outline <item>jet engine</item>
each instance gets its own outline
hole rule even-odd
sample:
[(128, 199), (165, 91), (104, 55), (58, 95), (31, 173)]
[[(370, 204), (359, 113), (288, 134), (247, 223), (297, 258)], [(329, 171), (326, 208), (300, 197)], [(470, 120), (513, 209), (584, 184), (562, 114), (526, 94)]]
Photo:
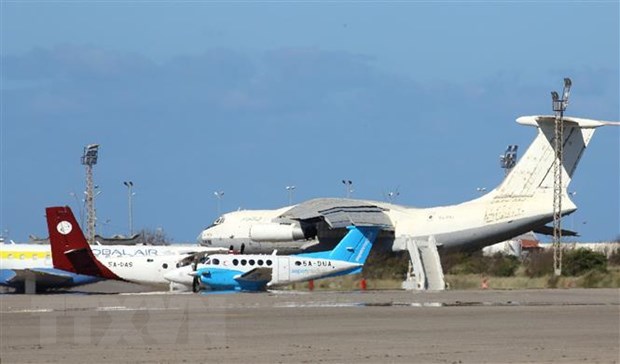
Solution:
[(250, 227), (250, 239), (254, 241), (271, 241), (269, 242), (278, 241), (289, 241), (307, 239), (306, 235), (299, 225), (287, 224), (268, 223), (266, 224), (255, 224)]

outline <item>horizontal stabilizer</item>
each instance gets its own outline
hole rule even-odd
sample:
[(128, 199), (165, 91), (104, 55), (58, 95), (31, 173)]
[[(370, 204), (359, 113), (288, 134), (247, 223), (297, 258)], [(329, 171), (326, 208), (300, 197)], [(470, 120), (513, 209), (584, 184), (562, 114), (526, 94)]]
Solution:
[[(544, 225), (532, 230), (536, 233), (542, 234), (544, 235), (553, 236), (553, 227), (552, 227)], [(574, 231), (561, 229), (561, 232), (562, 236), (567, 236), (578, 237), (579, 235), (578, 233)]]
[[(566, 124), (575, 126), (579, 126), (581, 128), (595, 128), (603, 126), (620, 126), (620, 122), (604, 121), (598, 120), (564, 116), (561, 120)], [(538, 115), (534, 116), (525, 116), (517, 118), (517, 122), (523, 125), (538, 126), (541, 124), (555, 123), (555, 116), (549, 115)]]

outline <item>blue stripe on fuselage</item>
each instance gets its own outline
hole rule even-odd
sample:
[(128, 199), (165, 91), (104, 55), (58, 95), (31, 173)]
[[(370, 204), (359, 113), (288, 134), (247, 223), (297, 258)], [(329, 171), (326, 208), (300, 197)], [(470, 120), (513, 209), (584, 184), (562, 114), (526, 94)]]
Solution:
[(251, 291), (264, 290), (268, 281), (255, 281), (251, 282), (245, 281), (239, 281), (233, 278), (245, 272), (229, 269), (208, 267), (210, 268), (206, 268), (198, 269), (197, 272), (202, 283), (213, 290), (246, 290)]

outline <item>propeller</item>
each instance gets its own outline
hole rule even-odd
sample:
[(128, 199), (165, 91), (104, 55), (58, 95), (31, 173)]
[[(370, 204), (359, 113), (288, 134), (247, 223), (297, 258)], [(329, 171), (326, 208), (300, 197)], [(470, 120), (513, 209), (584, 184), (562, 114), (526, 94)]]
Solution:
[(209, 253), (204, 251), (202, 252), (198, 252), (190, 254), (177, 262), (177, 267), (181, 267), (186, 266), (191, 264), (192, 266), (192, 270), (196, 272), (197, 266), (197, 264), (205, 258)]

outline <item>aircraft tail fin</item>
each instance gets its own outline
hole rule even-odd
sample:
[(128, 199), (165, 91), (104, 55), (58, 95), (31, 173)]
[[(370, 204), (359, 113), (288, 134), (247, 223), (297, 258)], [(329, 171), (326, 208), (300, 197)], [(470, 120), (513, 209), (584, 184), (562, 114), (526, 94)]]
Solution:
[(367, 258), (380, 229), (379, 227), (368, 227), (348, 226), (349, 231), (341, 241), (335, 246), (333, 250), (329, 252), (328, 258), (331, 259), (344, 261), (361, 264), (364, 264)]
[(63, 207), (52, 207), (46, 208), (46, 215), (54, 268), (60, 269), (79, 274), (111, 279), (119, 279), (116, 275), (96, 259), (84, 235), (71, 210), (68, 206)]
[[(524, 125), (534, 126), (538, 128), (538, 135), (518, 162), (495, 191), (497, 197), (517, 197), (528, 196), (547, 191), (553, 191), (554, 175), (553, 166), (555, 158), (554, 142), (555, 136), (555, 116), (527, 116), (518, 118), (517, 122)], [(569, 184), (578, 164), (594, 133), (595, 128), (607, 125), (618, 125), (618, 123), (571, 117), (563, 117), (564, 127), (562, 178), (562, 186), (565, 190)]]

